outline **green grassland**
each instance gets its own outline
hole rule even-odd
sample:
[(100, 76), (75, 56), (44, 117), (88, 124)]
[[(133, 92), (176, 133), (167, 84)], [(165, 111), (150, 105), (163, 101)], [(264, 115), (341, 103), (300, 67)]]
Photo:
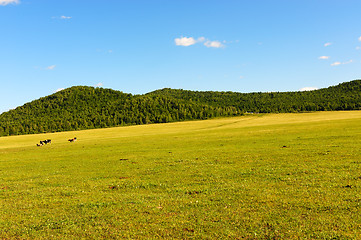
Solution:
[[(0, 137), (0, 239), (216, 239), (361, 239), (361, 111), (324, 112), (289, 114), (256, 114), (247, 116), (197, 121), (147, 125), (45, 134), (5, 137)], [(52, 144), (36, 148), (36, 142), (52, 138)], [(78, 141), (71, 143), (66, 140), (77, 136)]]

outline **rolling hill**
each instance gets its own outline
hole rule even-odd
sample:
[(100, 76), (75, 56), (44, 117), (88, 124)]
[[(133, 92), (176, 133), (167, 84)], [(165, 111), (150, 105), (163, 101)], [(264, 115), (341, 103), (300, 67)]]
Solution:
[(116, 126), (171, 122), (198, 119), (204, 119), (225, 116), (238, 116), (247, 113), (274, 113), (345, 110), (361, 110), (361, 80), (355, 80), (327, 88), (312, 91), (302, 92), (239, 93), (233, 92), (195, 91), (165, 88), (142, 95), (133, 95), (110, 89), (98, 88), (83, 86), (75, 86), (25, 104), (15, 109), (4, 113), (0, 115), (0, 136), (53, 132), (111, 127)]

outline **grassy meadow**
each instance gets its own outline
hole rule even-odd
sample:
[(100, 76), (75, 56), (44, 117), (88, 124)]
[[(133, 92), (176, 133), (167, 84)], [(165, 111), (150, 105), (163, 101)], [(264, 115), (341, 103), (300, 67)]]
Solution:
[[(361, 239), (361, 111), (323, 112), (292, 114), (258, 114), (231, 118), (125, 127), (45, 134), (5, 137), (0, 137), (0, 239), (318, 239)], [(52, 144), (36, 148), (37, 142), (52, 138)], [(66, 139), (78, 137), (76, 142), (70, 143)]]

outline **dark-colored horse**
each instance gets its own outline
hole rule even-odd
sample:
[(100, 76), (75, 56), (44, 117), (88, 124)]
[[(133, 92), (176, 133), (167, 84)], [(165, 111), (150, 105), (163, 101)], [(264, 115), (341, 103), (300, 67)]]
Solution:
[(48, 140), (40, 141), (41, 146), (42, 145), (50, 143), (49, 144), (51, 143), (51, 139), (46, 139)]
[(77, 140), (77, 138), (75, 137), (71, 139), (68, 139), (69, 142), (73, 142)]

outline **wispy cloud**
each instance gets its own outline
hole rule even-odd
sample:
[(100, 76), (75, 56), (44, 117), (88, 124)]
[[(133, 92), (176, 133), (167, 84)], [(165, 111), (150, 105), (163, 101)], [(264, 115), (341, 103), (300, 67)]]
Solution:
[(317, 90), (320, 88), (314, 87), (305, 87), (298, 90), (301, 91), (310, 91)]
[(179, 46), (185, 46), (185, 47), (193, 45), (204, 42), (203, 46), (217, 48), (225, 47), (226, 46), (219, 41), (211, 41), (207, 39), (204, 37), (200, 37), (196, 39), (192, 37), (180, 37), (182, 38), (177, 38), (174, 40), (176, 45)]
[(50, 66), (49, 66), (45, 69), (48, 70), (54, 70), (56, 66), (57, 65), (52, 65)]
[(221, 43), (222, 42), (217, 41), (207, 41), (203, 44), (207, 47), (217, 48), (221, 48), (225, 46)]
[(337, 66), (342, 64), (342, 63), (337, 61), (337, 62), (332, 63), (331, 66)]
[(327, 47), (333, 44), (329, 42), (328, 42), (324, 44), (324, 47)]
[(95, 87), (102, 87), (103, 85), (103, 83), (99, 82), (101, 83), (96, 84)]
[(349, 64), (353, 62), (353, 60), (351, 60), (344, 62), (340, 62), (338, 61), (331, 64), (331, 66), (335, 66)]
[(240, 76), (239, 79), (244, 79), (244, 76)]
[(330, 58), (330, 56), (320, 56), (319, 59), (326, 60)]
[(358, 47), (357, 45), (356, 50), (361, 50), (361, 47), (359, 45)]
[(61, 16), (53, 16), (52, 19), (53, 19), (68, 20), (73, 18), (71, 16), (67, 16), (63, 15)]
[(67, 16), (63, 16), (65, 15), (61, 16), (60, 15), (60, 19), (71, 19), (73, 17)]
[(361, 36), (357, 39), (360, 41), (361, 41)]
[(21, 2), (18, 0), (0, 0), (0, 4), (1, 6), (5, 6), (9, 4), (18, 4)]

